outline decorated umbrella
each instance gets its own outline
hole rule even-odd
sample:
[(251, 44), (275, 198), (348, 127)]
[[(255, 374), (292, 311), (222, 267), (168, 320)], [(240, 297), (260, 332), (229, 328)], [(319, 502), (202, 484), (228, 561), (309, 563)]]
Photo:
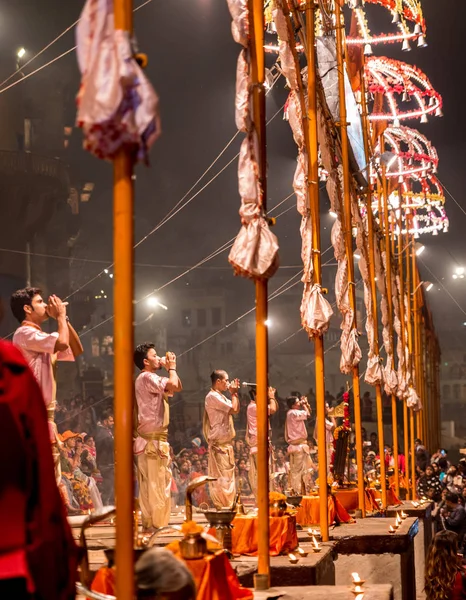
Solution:
[[(429, 115), (442, 116), (442, 97), (433, 87), (426, 75), (419, 69), (403, 62), (385, 57), (368, 57), (365, 64), (366, 89), (374, 101), (371, 108), (370, 121), (385, 121), (391, 123), (396, 127), (403, 121), (410, 119), (420, 119), (421, 123), (427, 122)], [(405, 111), (401, 106), (401, 102), (407, 107)]]
[(357, 25), (357, 32), (352, 30), (347, 38), (347, 45), (364, 46), (364, 52), (367, 56), (372, 54), (372, 45), (377, 45), (393, 43), (402, 43), (403, 51), (411, 50), (410, 42), (417, 40), (418, 48), (427, 46), (425, 38), (426, 26), (422, 11), (420, 0), (366, 0), (366, 4), (373, 4), (389, 10), (392, 16), (392, 29), (386, 32), (373, 33), (368, 23), (366, 5), (360, 0), (347, 0), (348, 4), (353, 10)]

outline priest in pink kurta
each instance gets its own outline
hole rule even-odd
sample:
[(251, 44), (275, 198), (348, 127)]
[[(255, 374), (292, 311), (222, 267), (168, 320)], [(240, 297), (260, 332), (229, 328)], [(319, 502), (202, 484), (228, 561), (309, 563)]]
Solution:
[[(154, 344), (147, 343), (137, 346), (134, 355), (134, 362), (141, 371), (135, 382), (136, 412), (135, 424), (136, 434), (134, 445), (134, 453), (136, 457), (139, 487), (139, 504), (142, 515), (143, 529), (150, 531), (168, 525), (170, 516), (170, 496), (172, 480), (170, 465), (170, 449), (168, 441), (169, 410), (168, 397), (182, 390), (181, 382), (176, 372), (176, 356), (169, 351), (164, 359), (157, 355)], [(168, 370), (168, 377), (162, 377), (156, 373), (162, 366)]]
[(285, 438), (288, 444), (288, 451), (290, 458), (290, 470), (291, 488), (297, 494), (301, 494), (303, 485), (309, 486), (315, 466), (311, 458), (306, 426), (306, 422), (310, 415), (310, 409), (306, 398), (299, 398), (295, 396), (290, 396), (287, 400), (288, 409), (285, 426)]
[[(250, 458), (249, 481), (255, 497), (257, 498), (257, 415), (256, 392), (254, 388), (250, 392), (251, 401), (247, 409), (247, 414), (246, 441), (250, 448)], [(269, 416), (275, 413), (278, 409), (278, 404), (275, 397), (276, 390), (270, 386), (268, 389), (268, 412)], [(272, 478), (273, 456), (270, 450), (269, 457), (269, 470), (270, 484), (272, 484)], [(269, 443), (270, 445), (271, 432), (270, 421), (269, 424)]]
[[(50, 296), (47, 304), (43, 298), (40, 288), (26, 288), (16, 291), (11, 298), (11, 306), (13, 314), (21, 324), (13, 336), (13, 344), (21, 350), (41, 389), (47, 411), (49, 430), (54, 460), (57, 485), (61, 484), (60, 454), (59, 449), (60, 443), (54, 417), (56, 405), (56, 386), (54, 369), (56, 361), (74, 361), (76, 356), (80, 355), (83, 351), (78, 335), (72, 327), (67, 316), (67, 303), (62, 302), (57, 296)], [(56, 319), (58, 328), (57, 332), (47, 333), (42, 330), (41, 325), (50, 318)]]
[[(216, 508), (232, 507), (235, 497), (235, 469), (234, 452), (232, 442), (236, 434), (233, 423), (232, 415), (239, 412), (239, 380), (229, 381), (228, 373), (222, 370), (216, 370), (211, 375), (212, 386), (205, 400), (205, 409), (203, 427), (204, 436), (209, 446), (208, 469), (208, 475), (217, 479), (210, 483), (210, 492), (211, 498)], [(231, 399), (223, 394), (229, 390)]]

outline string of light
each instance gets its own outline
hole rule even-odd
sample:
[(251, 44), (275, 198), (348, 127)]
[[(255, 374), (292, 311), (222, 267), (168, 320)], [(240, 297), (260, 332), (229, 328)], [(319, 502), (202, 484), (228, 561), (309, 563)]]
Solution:
[[(30, 73), (24, 75), (19, 79), (8, 86), (3, 88), (2, 86), (10, 80), (16, 75), (22, 72), (22, 70), (47, 50), (69, 31), (75, 27), (79, 23), (81, 19), (78, 19), (35, 55), (20, 68), (15, 71), (0, 84), (0, 94), (8, 90), (31, 77), (75, 50), (77, 47), (76, 45), (66, 51)], [(134, 9), (133, 12), (137, 12), (153, 0), (146, 0), (145, 2)]]
[[(134, 305), (137, 305), (154, 294), (159, 292), (180, 279), (200, 266), (211, 260), (230, 248), (232, 247), (236, 236), (235, 236), (223, 244), (213, 252), (191, 267), (187, 269), (182, 273), (173, 278), (158, 288), (153, 290), (136, 301), (134, 301)], [(113, 320), (114, 315), (111, 316), (97, 324), (93, 327), (83, 332), (80, 336), (81, 337), (88, 334), (103, 325)], [(270, 210), (270, 214), (280, 206), (287, 200), (291, 198), (295, 193), (292, 193)], [(275, 218), (277, 218), (290, 210), (294, 207), (292, 206), (283, 212)]]

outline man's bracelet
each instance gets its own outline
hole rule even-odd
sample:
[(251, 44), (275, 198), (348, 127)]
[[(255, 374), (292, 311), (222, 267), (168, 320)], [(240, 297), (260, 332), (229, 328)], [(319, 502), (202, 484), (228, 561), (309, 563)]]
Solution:
[(176, 371), (176, 368), (169, 368), (169, 371)]

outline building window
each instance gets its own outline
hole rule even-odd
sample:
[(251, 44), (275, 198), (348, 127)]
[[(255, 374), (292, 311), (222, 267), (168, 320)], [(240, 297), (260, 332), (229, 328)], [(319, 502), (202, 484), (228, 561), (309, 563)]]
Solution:
[(453, 399), (455, 400), (459, 400), (461, 399), (460, 394), (461, 394), (460, 389), (460, 385), (458, 384), (454, 384), (453, 387)]
[(221, 313), (221, 308), (217, 307), (216, 307), (212, 309), (212, 325), (214, 326), (218, 326), (222, 324)]
[(207, 320), (206, 309), (198, 309), (197, 312), (197, 326), (200, 327), (206, 327), (207, 323)]
[(191, 327), (191, 310), (187, 309), (182, 311), (182, 326), (185, 327)]
[(443, 398), (446, 400), (450, 399), (451, 390), (450, 385), (447, 384), (443, 386)]

